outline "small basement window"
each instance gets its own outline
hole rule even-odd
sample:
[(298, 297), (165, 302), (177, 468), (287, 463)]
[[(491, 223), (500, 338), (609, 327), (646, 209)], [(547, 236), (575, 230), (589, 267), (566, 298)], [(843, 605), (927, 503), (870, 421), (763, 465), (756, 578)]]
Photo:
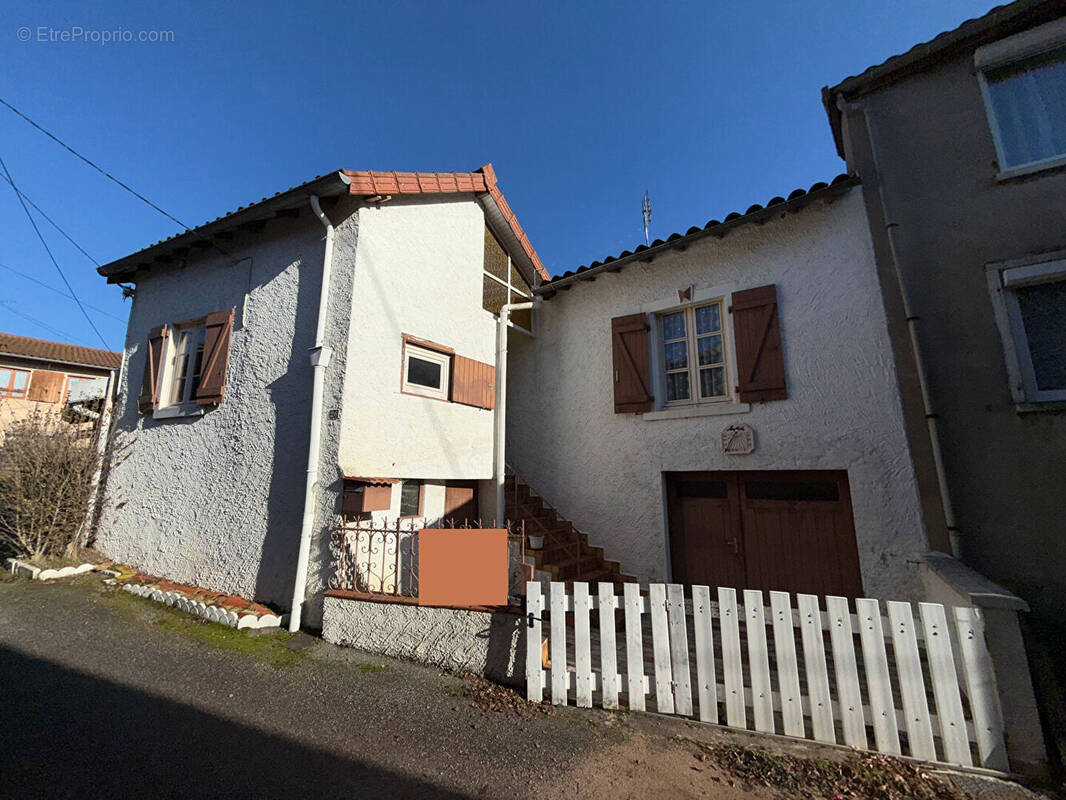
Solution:
[(399, 515), (402, 517), (416, 517), (421, 515), (422, 511), (422, 489), (423, 485), (421, 481), (403, 481), (401, 488), (401, 493)]
[(415, 394), (444, 400), (448, 399), (451, 359), (451, 355), (408, 344), (404, 347), (403, 384), (402, 390), (407, 393)]

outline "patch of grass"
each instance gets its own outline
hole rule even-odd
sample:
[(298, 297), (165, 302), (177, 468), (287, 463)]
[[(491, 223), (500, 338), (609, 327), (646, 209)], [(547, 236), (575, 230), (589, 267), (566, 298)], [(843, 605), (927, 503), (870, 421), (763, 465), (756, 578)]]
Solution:
[(388, 671), (388, 666), (368, 663), (364, 663), (357, 666), (360, 671), (367, 673), (378, 673)]
[(242, 653), (270, 664), (276, 668), (291, 668), (305, 659), (309, 653), (306, 649), (298, 650), (290, 649), (284, 645), (295, 635), (282, 630), (272, 633), (231, 628), (196, 617), (174, 608), (157, 604), (123, 592), (116, 591), (109, 594), (111, 602), (122, 611), (135, 616), (150, 625), (201, 644), (228, 651)]

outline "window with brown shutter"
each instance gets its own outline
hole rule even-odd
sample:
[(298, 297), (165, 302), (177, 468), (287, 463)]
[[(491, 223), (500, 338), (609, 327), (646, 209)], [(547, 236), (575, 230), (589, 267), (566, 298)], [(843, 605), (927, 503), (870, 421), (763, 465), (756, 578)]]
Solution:
[(741, 402), (758, 402), (787, 399), (787, 393), (781, 334), (778, 311), (776, 285), (769, 285), (733, 293), (731, 310), (737, 357), (738, 397)]
[(652, 396), (649, 369), (648, 326), (644, 313), (612, 318), (613, 381), (615, 413), (636, 413), (648, 411), (652, 408)]
[(343, 484), (342, 503), (342, 512), (345, 516), (354, 517), (360, 517), (374, 511), (388, 511), (391, 506), (391, 499), (393, 479), (369, 480), (365, 481), (349, 479), (345, 479)]
[(58, 403), (62, 400), (64, 380), (64, 373), (46, 370), (34, 370), (30, 379), (27, 399), (32, 401), (48, 403)]
[(165, 324), (154, 328), (148, 333), (147, 350), (142, 382), (141, 393), (139, 399), (139, 412), (145, 413), (157, 408), (159, 404), (159, 388), (164, 343), (168, 335), (168, 328)]
[(203, 364), (199, 384), (195, 392), (196, 403), (203, 405), (219, 405), (224, 398), (234, 314), (232, 309), (208, 314), (205, 321)]
[(453, 402), (490, 410), (494, 408), (495, 384), (495, 369), (493, 365), (456, 355), (453, 360), (453, 368), (451, 398)]

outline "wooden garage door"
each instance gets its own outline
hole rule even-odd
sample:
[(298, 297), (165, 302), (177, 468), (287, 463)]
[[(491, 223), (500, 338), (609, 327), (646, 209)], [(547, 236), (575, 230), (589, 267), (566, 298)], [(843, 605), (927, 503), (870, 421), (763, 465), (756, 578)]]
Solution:
[(685, 583), (856, 597), (863, 593), (846, 472), (710, 472), (668, 473), (667, 482), (671, 553), (674, 580)]

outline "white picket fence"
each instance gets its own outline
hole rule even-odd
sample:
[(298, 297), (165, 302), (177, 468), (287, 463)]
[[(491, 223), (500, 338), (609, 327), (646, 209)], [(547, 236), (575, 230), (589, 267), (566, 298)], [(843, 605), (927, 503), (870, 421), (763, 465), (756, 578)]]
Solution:
[[(853, 612), (846, 598), (826, 596), (823, 611), (818, 596), (798, 594), (793, 608), (789, 593), (772, 591), (768, 608), (761, 590), (743, 590), (740, 604), (735, 589), (718, 587), (716, 603), (708, 586), (693, 586), (688, 600), (679, 584), (626, 584), (619, 598), (612, 583), (600, 583), (594, 595), (586, 583), (574, 583), (571, 595), (564, 583), (551, 582), (547, 607), (540, 582), (527, 582), (527, 696), (538, 703), (549, 685), (552, 704), (566, 705), (571, 695), (577, 706), (617, 709), (623, 701), (630, 709), (698, 717), (702, 721), (941, 762), (1007, 771), (1000, 704), (978, 609), (964, 606), (948, 609), (935, 603), (919, 603), (917, 623), (910, 603), (887, 601), (885, 617), (877, 599), (856, 599)], [(547, 670), (541, 660), (545, 615), (550, 627)], [(644, 624), (650, 616), (650, 639)]]

